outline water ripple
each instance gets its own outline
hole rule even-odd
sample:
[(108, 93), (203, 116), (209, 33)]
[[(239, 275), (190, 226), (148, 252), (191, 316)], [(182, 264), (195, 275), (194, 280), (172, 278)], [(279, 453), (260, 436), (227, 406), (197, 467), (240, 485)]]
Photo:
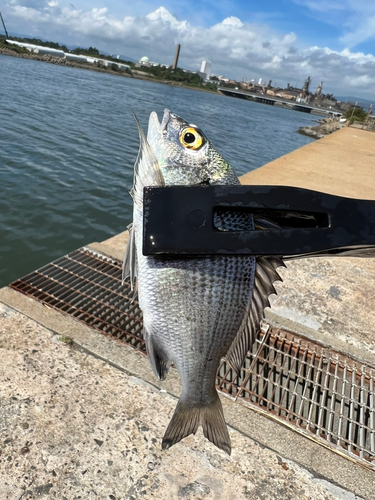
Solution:
[(311, 123), (311, 117), (298, 113), (201, 92), (71, 68), (56, 66), (36, 61), (0, 56), (0, 70), (1, 74), (0, 99), (2, 126), (0, 137), (0, 262), (0, 287), (85, 243), (102, 240), (124, 230), (131, 220), (132, 204), (128, 192), (132, 185), (133, 165), (138, 151), (138, 135), (132, 112), (136, 113), (142, 125), (146, 128), (150, 112), (154, 110), (161, 114), (166, 106), (189, 121), (199, 125), (240, 175), (310, 142), (308, 138), (295, 134), (298, 127)]

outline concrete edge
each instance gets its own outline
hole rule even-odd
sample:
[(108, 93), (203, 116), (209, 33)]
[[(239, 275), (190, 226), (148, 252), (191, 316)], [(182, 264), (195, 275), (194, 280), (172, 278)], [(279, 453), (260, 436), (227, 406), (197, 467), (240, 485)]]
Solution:
[(374, 368), (374, 357), (372, 353), (356, 347), (357, 346), (350, 345), (350, 353), (348, 353), (348, 344), (333, 336), (327, 333), (311, 328), (286, 317), (275, 313), (272, 308), (265, 308), (265, 319), (268, 324), (277, 328), (282, 328), (303, 336), (308, 340), (322, 345), (322, 347), (329, 350), (332, 349), (346, 357), (350, 355), (350, 357), (359, 363)]
[[(312, 437), (297, 432), (292, 425), (282, 424), (260, 410), (240, 404), (234, 404), (230, 398), (221, 397), (227, 422), (230, 427), (275, 452), (307, 469), (316, 477), (325, 479), (364, 498), (370, 499), (375, 497), (374, 472), (363, 465), (326, 447)], [(166, 392), (174, 397), (180, 397), (181, 385), (177, 371), (172, 369), (166, 381), (162, 383), (156, 379), (145, 356), (120, 342), (116, 342), (74, 319), (46, 306), (39, 302), (9, 288), (0, 288), (0, 302), (32, 319), (60, 337), (70, 337), (75, 347), (106, 362), (136, 378), (141, 386), (146, 384), (156, 391)]]
[(117, 260), (122, 262), (124, 257), (125, 252), (129, 238), (129, 233), (127, 229), (102, 242), (94, 242), (90, 243), (85, 247), (92, 250), (103, 254), (109, 257)]
[(109, 245), (108, 245), (104, 242), (101, 243), (97, 242), (93, 242), (89, 244), (84, 246), (84, 248), (86, 248), (92, 251), (96, 252), (112, 259), (115, 259), (121, 262), (123, 261), (124, 253), (124, 251), (118, 251), (113, 247)]

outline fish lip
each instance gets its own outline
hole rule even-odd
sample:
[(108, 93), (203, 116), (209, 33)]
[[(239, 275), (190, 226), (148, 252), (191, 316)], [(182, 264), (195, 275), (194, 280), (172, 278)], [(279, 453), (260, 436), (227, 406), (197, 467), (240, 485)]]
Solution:
[(147, 140), (152, 148), (153, 150), (156, 146), (157, 142), (159, 139), (161, 134), (167, 130), (167, 126), (171, 116), (171, 111), (165, 108), (163, 118), (160, 124), (156, 111), (151, 112), (149, 119), (147, 136)]
[(169, 109), (165, 108), (164, 111), (163, 117), (162, 121), (160, 125), (161, 131), (165, 131), (167, 127), (170, 117), (171, 113)]
[(158, 132), (161, 129), (157, 114), (154, 110), (153, 112), (151, 112), (149, 119), (148, 129), (150, 130), (150, 128), (152, 129), (156, 129)]
[(148, 129), (147, 134), (147, 141), (149, 144), (152, 150), (155, 151), (156, 146), (160, 136), (162, 132), (161, 128), (156, 111), (152, 111), (149, 117)]
[(164, 111), (163, 117), (161, 123), (159, 123), (158, 117), (156, 112), (155, 111), (151, 112), (149, 119), (149, 127), (153, 128), (160, 132), (162, 132), (166, 130), (169, 120), (171, 116), (171, 113), (169, 109), (165, 108)]

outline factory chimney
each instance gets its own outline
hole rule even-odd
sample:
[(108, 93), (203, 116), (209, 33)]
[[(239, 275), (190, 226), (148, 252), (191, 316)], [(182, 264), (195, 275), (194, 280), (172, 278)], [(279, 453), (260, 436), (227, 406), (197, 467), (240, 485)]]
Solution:
[(309, 87), (311, 79), (310, 76), (306, 79), (306, 80), (303, 87), (302, 92), (303, 95), (307, 95), (309, 92)]
[(322, 90), (323, 82), (321, 82), (317, 88), (315, 94), (315, 96), (320, 96), (322, 92)]
[(175, 56), (174, 61), (172, 67), (172, 72), (175, 71), (175, 70), (177, 67), (179, 57), (180, 49), (180, 44), (178, 44), (176, 48)]

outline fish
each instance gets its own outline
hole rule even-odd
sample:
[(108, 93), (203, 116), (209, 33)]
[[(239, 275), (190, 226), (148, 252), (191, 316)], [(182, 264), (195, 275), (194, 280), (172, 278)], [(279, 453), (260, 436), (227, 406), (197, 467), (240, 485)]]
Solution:
[[(143, 314), (143, 332), (148, 358), (154, 373), (160, 380), (164, 380), (172, 364), (177, 368), (182, 382), (182, 391), (173, 415), (162, 440), (162, 449), (166, 450), (202, 427), (204, 436), (220, 449), (231, 455), (231, 443), (215, 381), (220, 361), (224, 357), (238, 374), (245, 358), (255, 340), (270, 294), (275, 293), (274, 282), (281, 279), (276, 269), (284, 264), (281, 259), (273, 257), (259, 257), (238, 255), (185, 257), (155, 256), (144, 256), (142, 252), (143, 208), (143, 188), (147, 186), (240, 185), (239, 181), (232, 167), (214, 147), (199, 127), (188, 122), (166, 109), (160, 123), (156, 112), (150, 113), (147, 138), (137, 120), (140, 142), (138, 156), (135, 164), (133, 186), (130, 192), (134, 202), (133, 221), (129, 228), (129, 240), (124, 258), (123, 279), (129, 278)], [(268, 221), (257, 220), (250, 214), (235, 215), (222, 210), (214, 215), (214, 225), (221, 230), (234, 230), (262, 228), (267, 227)]]

